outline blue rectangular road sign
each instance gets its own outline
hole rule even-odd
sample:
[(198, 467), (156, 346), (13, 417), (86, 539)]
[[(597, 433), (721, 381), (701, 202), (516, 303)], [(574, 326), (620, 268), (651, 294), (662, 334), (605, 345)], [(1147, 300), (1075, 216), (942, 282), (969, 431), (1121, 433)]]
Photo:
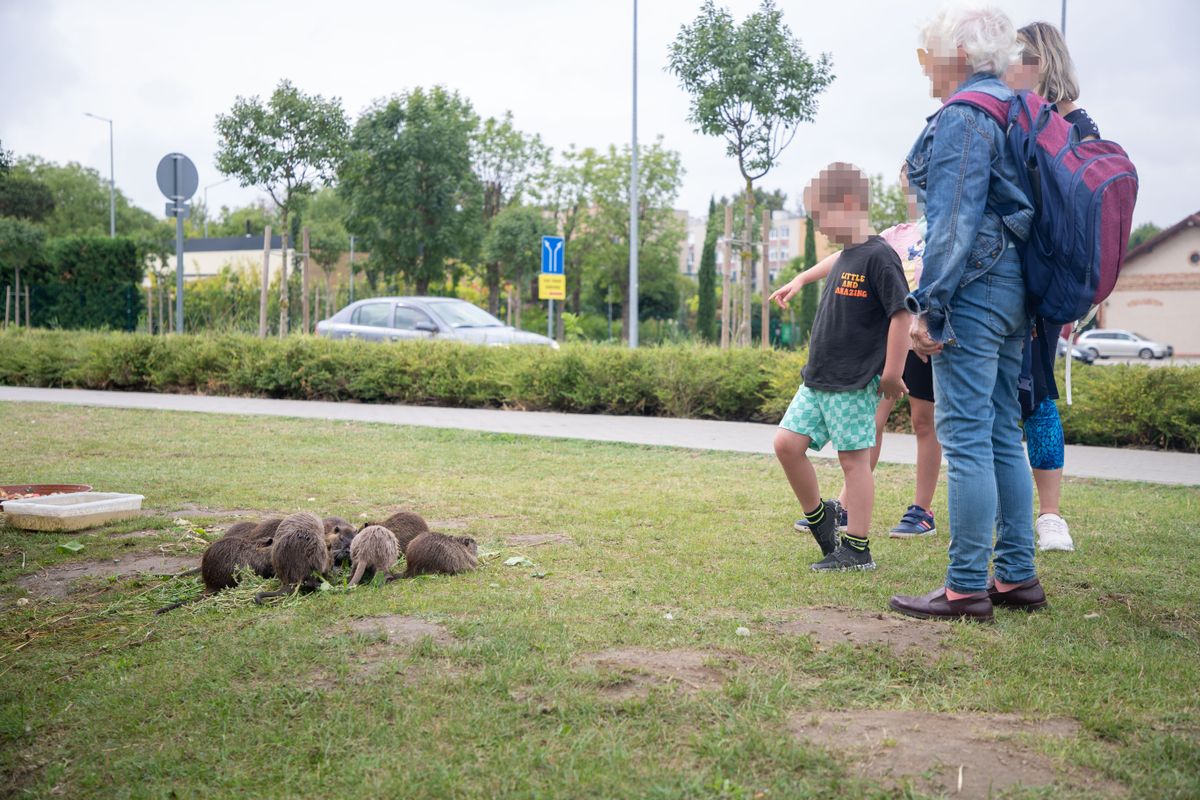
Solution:
[(542, 236), (541, 269), (542, 274), (564, 274), (564, 241), (562, 237), (552, 236)]

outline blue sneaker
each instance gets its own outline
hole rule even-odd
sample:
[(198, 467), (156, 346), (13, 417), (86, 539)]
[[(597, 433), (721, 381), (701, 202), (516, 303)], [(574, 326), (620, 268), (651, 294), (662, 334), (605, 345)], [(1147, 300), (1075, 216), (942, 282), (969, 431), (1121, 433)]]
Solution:
[[(837, 523), (836, 527), (839, 532), (846, 532), (848, 524), (848, 513), (844, 506), (836, 499), (822, 502), (831, 503), (836, 510), (837, 516)], [(810, 525), (805, 517), (800, 517), (794, 524), (794, 530), (801, 533), (809, 531)]]
[(936, 527), (933, 515), (928, 511), (915, 504), (909, 506), (899, 523), (890, 530), (888, 535), (892, 538), (905, 539), (932, 535), (936, 533)]

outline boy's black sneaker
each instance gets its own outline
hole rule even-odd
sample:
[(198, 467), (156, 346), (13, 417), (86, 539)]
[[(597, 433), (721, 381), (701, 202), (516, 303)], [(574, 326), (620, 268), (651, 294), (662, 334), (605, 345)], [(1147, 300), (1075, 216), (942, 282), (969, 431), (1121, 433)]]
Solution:
[[(837, 531), (844, 532), (847, 530), (848, 520), (848, 513), (845, 507), (836, 498), (825, 502), (832, 503), (837, 511)], [(794, 525), (794, 529), (798, 532), (802, 533), (810, 530), (810, 524), (804, 516), (795, 521)]]
[(856, 571), (873, 570), (877, 567), (871, 556), (869, 548), (859, 550), (849, 545), (843, 540), (832, 552), (828, 553), (824, 559), (811, 565), (812, 571)]
[(824, 557), (829, 555), (838, 547), (837, 521), (837, 510), (838, 504), (836, 500), (823, 500), (824, 515), (820, 522), (815, 525), (809, 525), (809, 529), (819, 546)]

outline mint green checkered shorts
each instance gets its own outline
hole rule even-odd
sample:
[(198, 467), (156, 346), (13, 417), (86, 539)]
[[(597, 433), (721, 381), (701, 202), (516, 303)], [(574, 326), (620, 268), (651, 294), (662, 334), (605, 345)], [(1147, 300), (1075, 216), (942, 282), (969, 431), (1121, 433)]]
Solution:
[(876, 376), (866, 387), (858, 390), (835, 392), (813, 390), (804, 385), (800, 386), (778, 427), (811, 438), (810, 449), (819, 451), (831, 440), (835, 451), (850, 451), (869, 448), (875, 445), (876, 431), (874, 416), (878, 406), (880, 377)]

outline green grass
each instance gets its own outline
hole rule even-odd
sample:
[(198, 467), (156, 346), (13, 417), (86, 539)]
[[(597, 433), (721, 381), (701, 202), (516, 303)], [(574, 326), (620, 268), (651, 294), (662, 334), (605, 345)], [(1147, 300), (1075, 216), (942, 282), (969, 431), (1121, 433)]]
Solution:
[[(461, 523), (493, 557), (476, 573), (324, 592), (260, 608), (249, 602), (250, 587), (156, 618), (156, 605), (196, 592), (196, 579), (98, 581), (62, 600), (17, 604), (16, 578), (52, 564), (154, 550), (199, 553), (204, 543), (171, 515), (120, 522), (88, 533), (50, 535), (0, 529), (0, 795), (92, 797), (745, 797), (898, 796), (859, 776), (853, 764), (787, 735), (787, 718), (812, 709), (887, 708), (1072, 718), (1083, 726), (1078, 737), (1032, 744), (1059, 765), (1078, 764), (1099, 780), (1124, 784), (1133, 798), (1200, 796), (1198, 564), (1194, 536), (1200, 501), (1194, 489), (1069, 480), (1063, 503), (1080, 551), (1038, 558), (1053, 609), (1033, 617), (998, 611), (995, 627), (953, 625), (943, 650), (895, 655), (883, 648), (817, 647), (807, 638), (771, 634), (769, 623), (791, 608), (824, 604), (879, 611), (893, 592), (924, 592), (942, 580), (946, 536), (919, 541), (874, 540), (877, 573), (817, 577), (806, 569), (816, 547), (790, 530), (796, 509), (781, 472), (769, 457), (344, 423), (0, 404), (4, 482), (77, 482), (145, 494), (147, 508), (168, 511), (190, 504), (216, 509), (313, 510), (357, 520), (400, 506)], [(572, 664), (580, 654), (619, 646), (699, 649), (742, 657), (723, 689), (694, 694), (655, 689), (647, 700), (611, 701), (599, 690), (614, 676)], [(353, 617), (400, 613), (442, 623), (457, 641), (397, 649), (392, 671), (355, 681), (356, 664), (378, 643), (343, 633)], [(879, 473), (874, 531), (884, 531), (909, 501), (909, 469), (884, 466)], [(506, 546), (509, 535), (567, 533), (576, 543), (523, 549)], [(229, 516), (188, 513), (194, 527), (229, 521)], [(537, 567), (503, 567), (503, 559), (521, 553)], [(74, 557), (56, 548), (72, 538), (87, 546)], [(114, 539), (110, 534), (150, 528), (150, 538)], [(838, 472), (825, 465), (819, 477), (835, 489)], [(944, 523), (944, 487), (934, 508)]]

